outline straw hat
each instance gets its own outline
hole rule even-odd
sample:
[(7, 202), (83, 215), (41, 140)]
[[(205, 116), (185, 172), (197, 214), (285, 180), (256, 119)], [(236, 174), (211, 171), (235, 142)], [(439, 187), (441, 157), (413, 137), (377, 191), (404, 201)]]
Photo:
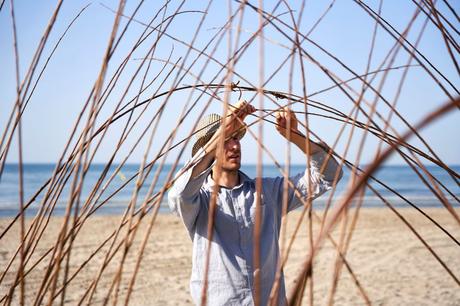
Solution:
[[(222, 118), (220, 115), (214, 113), (204, 117), (199, 120), (195, 134), (196, 140), (193, 146), (192, 151), (192, 157), (196, 154), (199, 149), (206, 145), (206, 144), (213, 136), (220, 126)], [(246, 128), (242, 128), (238, 133), (238, 138), (240, 139), (244, 136), (246, 132)]]

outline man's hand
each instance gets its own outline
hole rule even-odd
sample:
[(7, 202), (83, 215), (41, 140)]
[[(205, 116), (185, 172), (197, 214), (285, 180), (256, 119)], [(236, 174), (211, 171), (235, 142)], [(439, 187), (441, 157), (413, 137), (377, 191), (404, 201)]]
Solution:
[(242, 120), (244, 120), (246, 116), (256, 111), (255, 107), (250, 104), (246, 101), (244, 100), (240, 100), (234, 105), (236, 106), (231, 106), (232, 111), (231, 109), (232, 114), (238, 117)]
[[(276, 118), (276, 128), (279, 133), (285, 138), (289, 141), (292, 141), (294, 137), (301, 135), (298, 129), (298, 121), (295, 115), (291, 110), (285, 107), (276, 112), (275, 116)], [(288, 133), (288, 125), (290, 128), (290, 133)]]
[[(286, 107), (285, 107), (276, 112), (276, 128), (279, 133), (285, 138), (289, 141), (294, 144), (303, 152), (310, 155), (318, 152), (322, 150), (320, 146), (314, 142), (308, 139), (308, 151), (307, 148), (307, 140), (306, 136), (301, 133), (298, 129), (298, 121), (294, 113)], [(288, 133), (288, 124), (290, 127), (290, 133)]]
[(225, 131), (225, 135), (228, 136), (232, 135), (237, 132), (242, 130), (245, 126), (244, 123), (244, 119), (250, 114), (256, 111), (255, 107), (250, 104), (244, 100), (240, 100), (235, 106), (230, 106), (230, 116), (227, 117), (227, 123)]

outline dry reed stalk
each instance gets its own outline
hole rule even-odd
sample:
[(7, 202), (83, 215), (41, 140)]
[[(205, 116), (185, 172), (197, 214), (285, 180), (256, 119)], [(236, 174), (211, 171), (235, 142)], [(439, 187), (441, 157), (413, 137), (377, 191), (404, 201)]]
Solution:
[[(459, 92), (452, 81), (417, 48), (429, 22), (438, 29), (455, 70), (460, 73), (457, 59), (459, 47), (454, 35), (459, 33), (446, 14), (438, 10), (434, 1), (412, 1), (417, 8), (402, 33), (381, 16), (381, 4), (377, 12), (361, 1), (354, 2), (374, 20), (374, 31), (364, 73), (358, 73), (337, 56), (309, 37), (333, 7), (333, 0), (307, 32), (300, 30), (306, 3), (302, 0), (299, 12), (295, 12), (286, 1), (278, 1), (270, 13), (264, 10), (262, 0), (256, 6), (246, 1), (239, 1), (235, 10), (229, 0), (227, 20), (203, 47), (198, 45), (205, 19), (210, 15), (213, 1), (209, 1), (205, 10), (181, 10), (186, 1), (182, 1), (171, 16), (165, 15), (171, 1), (165, 1), (148, 24), (135, 19), (144, 1), (139, 2), (131, 16), (123, 15), (125, 2), (120, 0), (105, 53), (97, 79), (77, 119), (51, 176), (28, 201), (24, 201), (22, 142), (22, 117), (48, 64), (64, 36), (86, 7), (81, 10), (68, 26), (52, 50), (34, 83), (33, 78), (49, 36), (60, 11), (62, 2), (58, 2), (24, 78), (20, 79), (14, 7), (10, 0), (16, 67), (16, 100), (0, 140), (0, 180), (2, 175), (14, 134), (18, 134), (19, 178), (19, 213), (0, 234), (0, 241), (18, 220), (20, 224), (19, 244), (0, 277), (0, 285), (4, 283), (8, 271), (19, 261), (14, 279), (0, 301), (7, 305), (14, 302), (16, 286), (20, 288), (19, 303), (24, 306), (27, 280), (33, 270), (48, 260), (34, 303), (65, 303), (67, 287), (97, 255), (105, 252), (103, 262), (78, 303), (93, 303), (98, 284), (102, 279), (112, 278), (102, 304), (119, 303), (128, 255), (132, 254), (139, 227), (144, 218), (150, 214), (148, 226), (135, 257), (134, 270), (129, 278), (127, 290), (123, 291), (125, 306), (130, 302), (145, 249), (149, 241), (165, 193), (175, 180), (173, 176), (196, 126), (186, 128), (185, 123), (196, 111), (201, 118), (214, 100), (221, 102), (225, 123), (232, 98), (232, 91), (251, 93), (250, 103), (257, 98), (259, 102), (258, 111), (249, 127), (258, 126), (258, 133), (247, 130), (258, 146), (256, 187), (260, 196), (263, 154), (269, 156), (285, 179), (284, 191), (294, 187), (288, 179), (291, 151), (287, 145), (284, 169), (264, 143), (263, 124), (276, 124), (268, 118), (281, 107), (303, 107), (303, 111), (293, 111), (305, 117), (298, 124), (305, 129), (307, 138), (321, 139), (308, 124), (313, 115), (342, 125), (328, 153), (351, 170), (350, 186), (346, 198), (328, 215), (337, 188), (338, 172), (335, 177), (323, 217), (319, 217), (312, 208), (311, 198), (301, 199), (304, 206), (292, 236), (288, 240), (284, 231), (289, 218), (284, 216), (281, 237), (281, 255), (271, 299), (272, 303), (277, 300), (280, 277), (303, 219), (307, 216), (309, 241), (305, 241), (306, 259), (290, 297), (290, 304), (300, 304), (305, 295), (312, 306), (315, 302), (312, 263), (323, 240), (327, 238), (335, 248), (336, 254), (327, 303), (332, 305), (343, 264), (351, 275), (364, 302), (369, 305), (372, 301), (346, 258), (356, 224), (366, 187), (372, 192), (398, 217), (459, 285), (459, 280), (452, 270), (408, 220), (377, 190), (370, 183), (374, 181), (415, 209), (460, 247), (454, 235), (408, 199), (372, 175), (392, 151), (396, 151), (431, 193), (460, 224), (460, 219), (446, 194), (459, 202), (456, 193), (429, 171), (421, 159), (439, 165), (458, 186), (460, 175), (445, 164), (418, 130), (443, 114), (460, 107), (454, 98)], [(86, 221), (104, 205), (135, 181), (129, 203), (115, 230), (71, 273), (73, 243)], [(424, 121), (414, 127), (396, 108), (408, 72), (414, 60), (451, 101), (444, 107), (428, 115)], [(123, 129), (102, 172), (86, 198), (81, 193), (91, 166), (105, 139), (109, 138), (115, 124), (124, 120)], [(59, 202), (65, 194), (65, 187), (70, 185), (64, 218), (55, 243), (36, 259), (37, 247), (45, 232)], [(158, 35), (148, 49), (107, 117), (100, 122), (103, 110), (108, 108), (131, 57), (154, 32)], [(181, 91), (189, 93), (175, 125), (169, 132), (163, 143), (159, 143), (157, 133), (164, 110)], [(168, 38), (186, 47), (184, 56), (172, 62), (173, 49), (167, 59), (157, 58), (164, 64), (150, 83), (147, 79), (158, 43)], [(190, 42), (186, 42), (167, 31), (177, 15), (194, 12), (202, 13), (199, 23)], [(138, 171), (114, 191), (106, 195), (116, 176), (146, 136), (147, 142)], [(144, 30), (112, 75), (108, 75), (108, 66), (113, 63), (115, 51), (126, 39), (129, 27), (134, 23), (143, 24)], [(237, 70), (237, 66), (257, 40), (259, 45), (258, 84), (254, 84)], [(378, 26), (393, 37), (395, 42), (376, 71), (370, 69)], [(254, 233), (255, 303), (259, 304), (260, 281), (258, 272), (260, 268), (260, 197), (257, 197)], [(345, 112), (311, 98), (336, 88), (351, 102), (351, 111)], [(309, 71), (304, 61), (318, 68), (335, 85), (313, 93), (307, 91)], [(269, 76), (265, 72), (267, 42), (287, 49), (287, 55)], [(308, 43), (350, 73), (352, 77), (345, 80), (309, 52), (303, 43)], [(376, 161), (363, 171), (359, 166), (368, 136), (374, 136), (378, 141)], [(258, 29), (243, 43), (240, 36), (246, 11), (252, 11), (258, 18)], [(392, 103), (382, 93), (390, 72), (396, 69), (403, 69)], [(288, 92), (267, 89), (268, 83), (281, 74), (283, 66), (289, 61)], [(421, 12), (427, 17), (414, 43), (409, 42), (408, 33)], [(36, 215), (26, 230), (25, 213), (40, 194), (44, 195)], [(217, 189), (212, 194), (208, 224), (208, 238), (212, 240)], [(352, 140), (358, 130), (363, 132), (353, 163), (347, 160)], [(169, 155), (178, 147), (180, 151), (175, 157), (163, 183), (159, 179)], [(123, 146), (129, 146), (129, 140), (136, 140), (115, 170), (108, 175)], [(145, 186), (151, 172), (158, 165), (141, 206), (136, 208), (140, 190)], [(210, 254), (209, 248), (205, 261), (204, 284), (201, 304), (205, 305)], [(393, 116), (401, 120), (409, 131), (402, 136), (390, 122)], [(264, 37), (267, 27), (272, 27), (288, 44)], [(138, 126), (148, 110), (156, 107), (156, 112), (145, 128)], [(216, 51), (222, 44), (227, 36), (227, 59), (220, 61)], [(394, 67), (395, 59), (404, 50), (408, 56), (406, 65)], [(407, 142), (410, 134), (415, 135), (429, 153)], [(123, 104), (132, 86), (140, 78), (141, 85), (132, 98)], [(342, 219), (339, 243), (329, 233)], [(212, 63), (219, 68), (212, 78), (202, 79)], [(319, 223), (320, 234), (313, 240), (313, 219)], [(195, 84), (182, 86), (181, 82), (189, 75), (194, 76)], [(155, 85), (154, 94), (141, 101), (141, 95)], [(339, 142), (345, 138), (346, 144), (342, 154), (336, 153)], [(353, 216), (347, 216), (352, 201), (358, 201)], [(386, 116), (378, 108), (380, 100), (389, 110)], [(187, 136), (175, 142), (178, 132), (186, 130)], [(362, 88), (357, 92), (350, 83), (358, 80)], [(154, 145), (160, 148), (154, 157), (148, 159)], [(460, 20), (454, 9), (444, 0), (451, 14)], [(161, 12), (163, 18), (156, 27), (151, 26)], [(222, 150), (225, 138), (222, 134), (218, 142), (218, 149)], [(205, 62), (197, 75), (191, 71), (200, 65), (200, 60)], [(107, 275), (109, 266), (116, 264), (113, 276)], [(233, 77), (238, 77), (246, 85), (233, 84)], [(128, 18), (127, 23), (120, 32), (121, 18)], [(300, 94), (295, 94), (294, 83), (300, 83)], [(285, 196), (281, 204), (285, 213), (288, 200)], [(275, 105), (275, 109), (267, 109), (265, 100)], [(375, 97), (370, 103), (364, 96), (370, 93)], [(233, 31), (235, 19), (238, 25), (235, 40)], [(187, 65), (192, 52), (199, 54)], [(136, 138), (132, 135), (138, 129), (143, 132)], [(343, 136), (347, 127), (351, 127), (348, 137)], [(199, 104), (204, 95), (208, 96), (206, 103)], [(284, 6), (288, 12), (275, 14)], [(381, 76), (378, 86), (372, 83)], [(219, 90), (224, 90), (223, 98), (219, 97)], [(381, 153), (385, 144), (390, 147)], [(309, 189), (313, 184), (308, 176)], [(309, 152), (309, 141), (304, 149)], [(307, 153), (306, 164), (311, 162)], [(167, 65), (173, 66), (165, 73)], [(308, 294), (303, 293), (308, 284)]]

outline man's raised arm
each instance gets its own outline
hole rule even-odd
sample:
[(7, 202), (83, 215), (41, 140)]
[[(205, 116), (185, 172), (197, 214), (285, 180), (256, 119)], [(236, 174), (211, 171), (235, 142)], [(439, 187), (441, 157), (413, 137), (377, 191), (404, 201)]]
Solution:
[[(276, 118), (277, 124), (276, 129), (286, 139), (297, 146), (305, 155), (309, 155), (310, 162), (306, 167), (305, 173), (291, 178), (291, 180), (297, 190), (306, 197), (313, 199), (319, 196), (331, 188), (335, 179), (337, 183), (341, 178), (343, 174), (342, 169), (331, 155), (328, 155), (326, 144), (318, 144), (308, 139), (308, 153), (307, 150), (307, 138), (298, 129), (298, 121), (294, 113), (290, 110), (285, 108), (276, 113)], [(296, 208), (302, 205), (300, 198), (294, 195), (294, 191), (290, 189), (291, 191), (289, 196), (288, 211)], [(277, 185), (280, 193), (282, 187), (279, 181)], [(288, 133), (288, 126), (291, 128)], [(311, 186), (308, 186), (310, 180)]]

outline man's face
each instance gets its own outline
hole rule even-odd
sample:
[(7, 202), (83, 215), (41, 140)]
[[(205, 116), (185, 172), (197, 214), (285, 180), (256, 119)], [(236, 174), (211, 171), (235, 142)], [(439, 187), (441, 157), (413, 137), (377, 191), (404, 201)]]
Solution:
[(233, 137), (229, 139), (224, 143), (224, 154), (222, 162), (222, 169), (225, 171), (236, 171), (240, 169), (241, 163), (241, 149), (240, 142), (238, 137)]

